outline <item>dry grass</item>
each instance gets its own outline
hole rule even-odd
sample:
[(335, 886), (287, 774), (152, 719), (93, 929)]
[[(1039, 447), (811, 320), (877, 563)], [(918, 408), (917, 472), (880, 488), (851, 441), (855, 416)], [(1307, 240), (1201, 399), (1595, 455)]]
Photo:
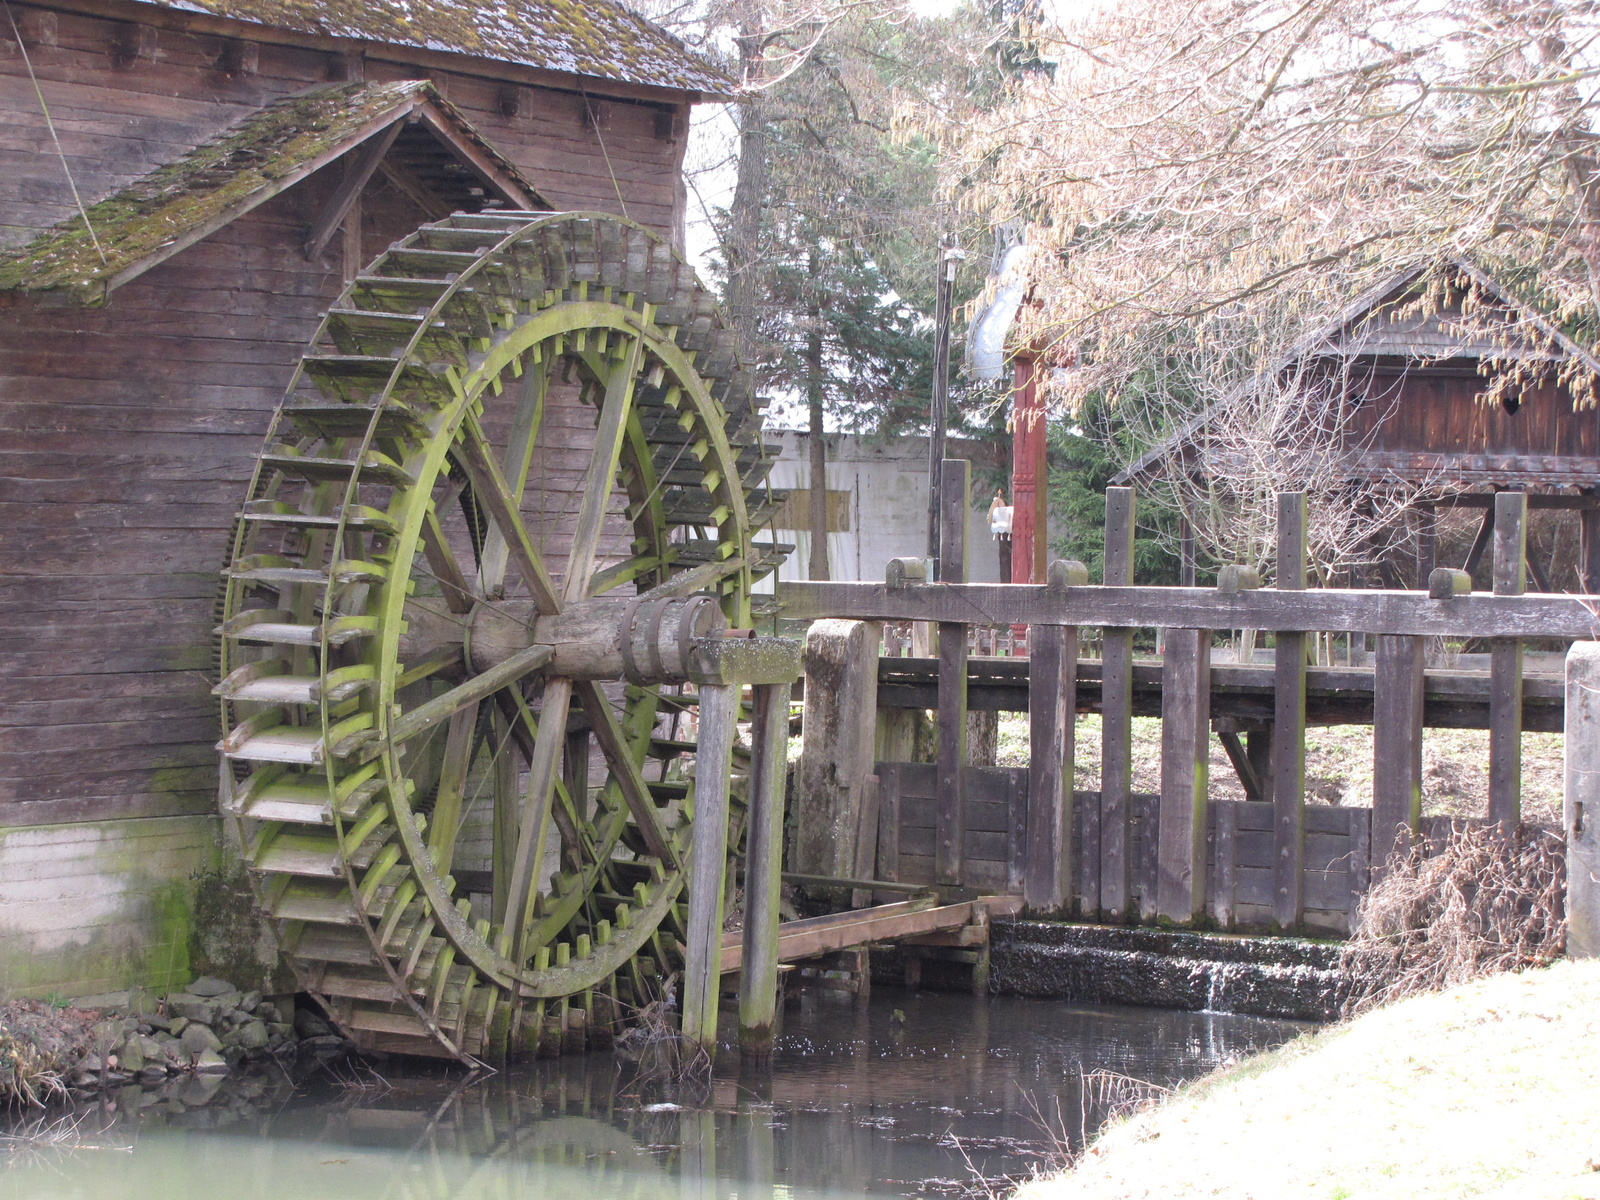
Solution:
[(1454, 822), (1444, 843), (1431, 854), (1396, 855), (1360, 904), (1356, 928), (1343, 953), (1342, 969), (1357, 983), (1346, 1013), (1359, 1013), (1419, 993), (1437, 991), (1487, 975), (1551, 963), (1561, 952), (1564, 942), (1562, 844), (1546, 831), (1525, 826), (1507, 838), (1494, 826)]
[(1306, 1037), (1184, 1087), (1166, 1102), (1108, 1130), (1070, 1173), (1024, 1187), (1017, 1200), (1118, 1200), (1123, 1197), (1356, 1200), (1439, 1200), (1478, 1196), (1600, 1199), (1600, 1072), (1600, 962), (1592, 961), (1493, 976), (1439, 993), (1416, 996)]
[(40, 1001), (15, 1000), (0, 1004), (0, 1106), (19, 1104), (34, 1107), (65, 1091), (64, 1079), (91, 1048), (93, 1025), (99, 1016), (72, 1008), (57, 1008)]
[[(1488, 731), (1482, 730), (1428, 729), (1424, 735), (1424, 813), (1431, 816), (1480, 817), (1487, 811), (1488, 763)], [(1306, 774), (1309, 801), (1349, 806), (1372, 805), (1372, 731), (1370, 726), (1333, 726), (1308, 728), (1306, 739)], [(1559, 825), (1563, 776), (1563, 734), (1525, 733), (1523, 739), (1524, 819), (1533, 824)], [(1133, 719), (1135, 790), (1158, 792), (1160, 775), (1160, 720), (1142, 717)], [(1088, 714), (1076, 726), (1076, 787), (1096, 791), (1100, 777), (1100, 717)], [(1001, 714), (998, 765), (1023, 766), (1029, 761), (1027, 715)], [(1210, 762), (1211, 795), (1217, 799), (1243, 800), (1245, 794), (1219, 742), (1212, 739)]]

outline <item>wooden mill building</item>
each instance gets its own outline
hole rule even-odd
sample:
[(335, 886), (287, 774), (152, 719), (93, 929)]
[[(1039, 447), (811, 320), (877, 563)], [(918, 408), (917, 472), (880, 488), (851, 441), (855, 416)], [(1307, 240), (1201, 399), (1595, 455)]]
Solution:
[(729, 92), (729, 81), (672, 37), (609, 0), (507, 0), (497, 3), (312, 0), (13, 0), (0, 27), (0, 613), (0, 993), (81, 995), (142, 981), (182, 983), (192, 955), (224, 955), (239, 906), (219, 840), (212, 626), (228, 535), (269, 418), (320, 315), (364, 262), (424, 222), (459, 210), (549, 208), (617, 212), (682, 246), (685, 209), (682, 165), (692, 103)]
[[(1433, 565), (1478, 569), (1490, 542), (1495, 491), (1527, 491), (1531, 508), (1569, 512), (1580, 522), (1578, 572), (1553, 579), (1548, 563), (1529, 553), (1529, 589), (1600, 591), (1600, 414), (1592, 385), (1570, 386), (1563, 378), (1600, 375), (1600, 359), (1477, 265), (1459, 260), (1436, 271), (1421, 266), (1400, 272), (1357, 299), (1300, 346), (1293, 370), (1316, 386), (1333, 379), (1348, 407), (1339, 415), (1338, 471), (1354, 486), (1414, 487), (1424, 507), (1414, 556), (1381, 564), (1389, 586), (1421, 586)], [(1220, 410), (1202, 412), (1167, 443), (1145, 454), (1115, 481), (1129, 483), (1180, 463), (1202, 475), (1206, 470), (1208, 428)], [(1485, 514), (1463, 562), (1436, 560), (1432, 518), (1435, 507), (1473, 508)], [(1418, 303), (1421, 290), (1444, 287), (1444, 302)], [(1495, 387), (1495, 375), (1522, 367), (1511, 386)]]

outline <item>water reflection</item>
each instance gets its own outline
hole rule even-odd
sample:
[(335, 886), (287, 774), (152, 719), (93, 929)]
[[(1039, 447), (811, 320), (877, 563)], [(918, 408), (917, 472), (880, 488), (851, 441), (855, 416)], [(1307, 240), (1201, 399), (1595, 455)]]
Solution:
[(1256, 1018), (879, 991), (870, 1007), (856, 1008), (848, 997), (809, 992), (787, 1013), (771, 1075), (741, 1076), (735, 1053), (722, 1055), (709, 1088), (693, 1095), (640, 1079), (607, 1054), (551, 1059), (478, 1080), (395, 1060), (368, 1074), (306, 1064), (218, 1084), (186, 1079), (149, 1092), (130, 1086), (81, 1111), (76, 1136), (98, 1149), (40, 1146), (10, 1154), (0, 1193), (32, 1197), (220, 1198), (445, 1200), (533, 1196), (712, 1200), (969, 1193), (978, 1177), (1021, 1176), (1051, 1155), (1055, 1138), (1079, 1141), (1104, 1115), (1083, 1093), (1083, 1074), (1102, 1069), (1166, 1085), (1195, 1076), (1222, 1060), (1292, 1038), (1300, 1026)]

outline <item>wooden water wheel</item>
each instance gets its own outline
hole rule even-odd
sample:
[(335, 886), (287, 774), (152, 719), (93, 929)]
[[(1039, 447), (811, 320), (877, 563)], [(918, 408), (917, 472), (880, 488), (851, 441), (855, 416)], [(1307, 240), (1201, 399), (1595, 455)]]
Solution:
[[(592, 1042), (678, 968), (693, 786), (683, 775), (695, 695), (685, 685), (691, 644), (725, 625), (751, 625), (751, 586), (787, 548), (755, 544), (752, 533), (771, 506), (756, 402), (711, 297), (668, 248), (641, 228), (605, 215), (496, 212), (456, 216), (418, 229), (353, 280), (322, 322), (275, 417), (233, 538), (219, 632), (224, 810), (236, 818), (258, 901), (303, 987), (321, 999), (342, 1029), (366, 1048), (469, 1059)], [(606, 765), (603, 785), (588, 786), (592, 746)]]

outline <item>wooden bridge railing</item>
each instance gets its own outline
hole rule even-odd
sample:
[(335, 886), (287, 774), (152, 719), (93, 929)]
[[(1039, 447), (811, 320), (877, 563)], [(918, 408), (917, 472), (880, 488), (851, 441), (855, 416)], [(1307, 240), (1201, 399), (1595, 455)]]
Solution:
[[(1511, 824), (1519, 820), (1523, 710), (1522, 638), (1593, 639), (1600, 631), (1594, 598), (1525, 592), (1526, 495), (1503, 492), (1495, 498), (1493, 593), (1472, 593), (1464, 572), (1436, 569), (1426, 591), (1306, 588), (1304, 496), (1280, 495), (1275, 587), (1259, 588), (1251, 570), (1224, 567), (1214, 588), (1134, 586), (1131, 575), (1135, 499), (1129, 489), (1107, 493), (1105, 580), (1090, 585), (1081, 564), (1056, 562), (1044, 585), (966, 584), (964, 523), (946, 520), (936, 583), (915, 559), (891, 562), (884, 583), (787, 583), (778, 592), (788, 618), (932, 622), (938, 629), (934, 879), (944, 885), (962, 884), (971, 772), (965, 769), (969, 626), (1029, 626), (1030, 658), (1025, 672), (1031, 743), (1021, 847), (1020, 887), (1030, 911), (1122, 919), (1162, 919), (1183, 923), (1233, 907), (1207, 875), (1270, 870), (1270, 923), (1287, 930), (1305, 923), (1307, 879), (1321, 888), (1330, 864), (1307, 861), (1308, 834), (1303, 741), (1308, 717), (1306, 636), (1331, 630), (1376, 635), (1370, 699), (1375, 771), (1369, 845), (1350, 825), (1351, 845), (1379, 869), (1397, 842), (1417, 836), (1421, 819), (1422, 739), (1431, 685), (1424, 671), (1424, 639), (1432, 637), (1491, 639), (1491, 661), (1486, 698), (1491, 735), (1489, 819)], [(808, 709), (798, 791), (799, 870), (864, 879), (873, 865), (880, 796), (869, 715), (878, 710), (878, 630), (815, 625), (808, 664)], [(1254, 807), (1218, 817), (1208, 795), (1213, 630), (1269, 630), (1276, 642), (1270, 692), (1270, 754), (1239, 750), (1271, 813), (1265, 830)], [(1150, 879), (1133, 859), (1133, 831), (1143, 826), (1132, 774), (1132, 716), (1149, 680), (1133, 662), (1133, 631), (1164, 629), (1159, 691), (1162, 737), (1160, 793), (1141, 845), (1156, 852)], [(1102, 786), (1097, 794), (1073, 792), (1080, 626), (1102, 629), (1096, 705), (1102, 716)], [(944, 468), (946, 512), (966, 513), (967, 472), (953, 461)], [(1239, 844), (1242, 829), (1259, 854), (1270, 831), (1270, 862), (1221, 858), (1222, 846)], [(826, 699), (810, 676), (826, 673)], [(1366, 863), (1350, 875), (1365, 887)], [(1259, 902), (1260, 879), (1246, 889)]]

